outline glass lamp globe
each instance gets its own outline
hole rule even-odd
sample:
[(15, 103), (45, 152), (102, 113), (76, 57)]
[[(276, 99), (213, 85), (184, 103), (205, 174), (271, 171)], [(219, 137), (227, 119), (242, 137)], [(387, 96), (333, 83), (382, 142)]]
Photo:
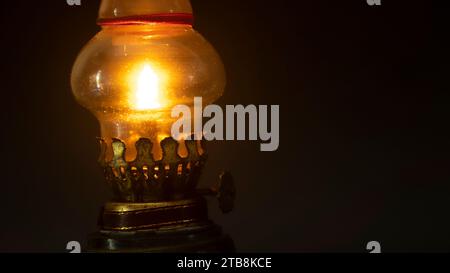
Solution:
[[(147, 138), (156, 143), (171, 135), (171, 126), (176, 119), (171, 117), (171, 111), (174, 106), (181, 104), (193, 107), (194, 97), (202, 97), (204, 104), (211, 104), (223, 94), (225, 83), (225, 74), (223, 65), (219, 56), (212, 46), (192, 27), (192, 10), (188, 0), (102, 0), (98, 22), (102, 29), (84, 46), (75, 62), (71, 76), (71, 83), (74, 96), (81, 105), (88, 109), (96, 116), (100, 123), (102, 139), (110, 146), (113, 139), (120, 139), (127, 147), (126, 160), (131, 160), (136, 156), (135, 143), (141, 138)], [(159, 145), (153, 145), (153, 154), (160, 157), (161, 151)], [(110, 149), (106, 154), (112, 156)]]

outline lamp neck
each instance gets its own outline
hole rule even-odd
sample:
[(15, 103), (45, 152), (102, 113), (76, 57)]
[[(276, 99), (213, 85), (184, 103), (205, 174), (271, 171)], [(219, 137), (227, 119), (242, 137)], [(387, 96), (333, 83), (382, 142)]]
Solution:
[(186, 24), (192, 25), (193, 21), (193, 17), (192, 8), (189, 0), (102, 0), (99, 12), (98, 21), (98, 25), (133, 25), (138, 24), (161, 23)]

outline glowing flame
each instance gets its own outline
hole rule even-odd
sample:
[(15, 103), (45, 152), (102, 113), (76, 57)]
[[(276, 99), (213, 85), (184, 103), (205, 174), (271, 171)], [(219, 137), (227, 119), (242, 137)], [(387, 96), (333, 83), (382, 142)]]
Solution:
[(137, 110), (147, 110), (154, 109), (162, 107), (161, 106), (159, 95), (159, 81), (158, 76), (150, 65), (146, 64), (140, 73), (138, 78), (138, 82), (136, 94), (136, 106), (135, 104)]

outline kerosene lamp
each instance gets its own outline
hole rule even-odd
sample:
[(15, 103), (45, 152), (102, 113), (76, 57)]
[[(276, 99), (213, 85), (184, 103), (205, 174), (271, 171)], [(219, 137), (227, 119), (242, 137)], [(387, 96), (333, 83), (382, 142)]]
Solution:
[(223, 173), (220, 177), (219, 185), (210, 189), (196, 189), (207, 155), (203, 142), (196, 138), (174, 139), (171, 135), (171, 126), (175, 120), (170, 113), (173, 107), (180, 104), (193, 107), (194, 97), (202, 97), (204, 104), (211, 104), (222, 95), (225, 85), (225, 72), (220, 58), (212, 46), (192, 27), (193, 19), (192, 10), (189, 0), (102, 0), (98, 20), (101, 30), (82, 50), (74, 65), (71, 78), (73, 93), (78, 102), (92, 112), (99, 119), (101, 130), (100, 145), (101, 149), (99, 162), (104, 172), (106, 180), (113, 192), (113, 200), (105, 204), (99, 216), (99, 231), (89, 236), (88, 247), (91, 252), (229, 252), (235, 249), (229, 236), (223, 234), (220, 228), (209, 220), (205, 195), (217, 195), (222, 211), (227, 212), (232, 209), (235, 192), (233, 181), (229, 173)]

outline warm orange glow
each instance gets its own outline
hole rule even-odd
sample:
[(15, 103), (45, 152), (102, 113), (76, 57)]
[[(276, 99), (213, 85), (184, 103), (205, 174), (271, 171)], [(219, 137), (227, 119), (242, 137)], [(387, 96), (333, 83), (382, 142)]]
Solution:
[[(127, 146), (126, 160), (133, 160), (136, 154), (135, 144), (141, 137), (152, 140), (154, 156), (161, 159), (162, 152), (159, 143), (163, 139), (171, 136), (171, 127), (178, 118), (170, 116), (175, 105), (186, 105), (193, 108), (193, 98), (201, 96), (205, 105), (211, 104), (223, 94), (225, 83), (225, 73), (219, 56), (209, 43), (189, 25), (154, 23), (156, 24), (122, 25), (113, 25), (103, 28), (82, 51), (74, 64), (71, 79), (74, 95), (79, 103), (95, 114), (101, 124), (101, 136), (111, 148), (112, 139), (121, 139)], [(106, 8), (108, 13), (115, 11), (109, 8), (117, 4), (121, 6), (120, 15), (144, 11), (141, 5), (152, 8), (159, 3), (165, 6), (172, 2), (181, 2), (185, 0), (164, 0), (114, 1), (110, 0), (111, 6)], [(112, 154), (112, 148), (107, 151), (108, 159)], [(113, 17), (103, 17), (100, 19), (110, 19)]]
[(135, 91), (134, 106), (135, 110), (146, 110), (157, 109), (161, 107), (160, 88), (160, 80), (158, 76), (154, 70), (149, 64), (145, 64), (143, 68), (139, 73), (137, 81), (137, 90)]

